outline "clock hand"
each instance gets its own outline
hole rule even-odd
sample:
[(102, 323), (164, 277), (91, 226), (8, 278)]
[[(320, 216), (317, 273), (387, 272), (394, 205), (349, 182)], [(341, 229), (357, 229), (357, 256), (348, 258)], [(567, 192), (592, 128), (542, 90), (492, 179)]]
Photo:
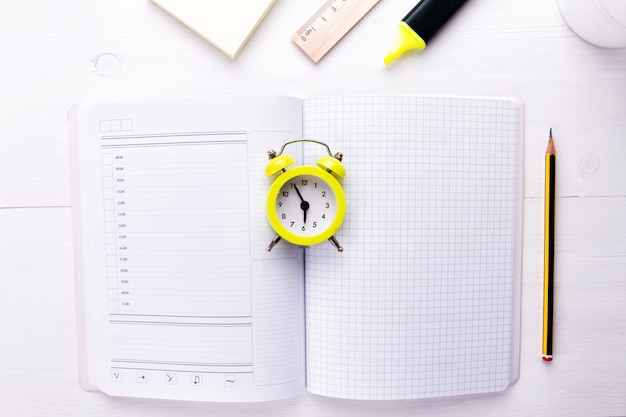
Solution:
[(303, 210), (304, 214), (304, 223), (306, 223), (307, 211), (308, 210), (310, 206), (308, 202), (303, 199), (302, 195), (296, 185), (294, 183), (294, 187), (301, 201), (300, 208)]
[(304, 223), (306, 224), (307, 211), (309, 208), (309, 203), (305, 201), (304, 200), (301, 204), (301, 207), (304, 213)]
[(304, 202), (304, 200), (299, 190), (295, 184), (293, 184), (296, 191), (301, 201)]

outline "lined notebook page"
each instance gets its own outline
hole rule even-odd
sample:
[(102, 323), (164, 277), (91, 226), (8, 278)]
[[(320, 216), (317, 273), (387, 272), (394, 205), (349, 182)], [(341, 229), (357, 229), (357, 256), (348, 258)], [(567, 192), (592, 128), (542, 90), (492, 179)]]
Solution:
[(513, 100), (442, 97), (329, 97), (304, 100), (304, 136), (328, 142), (333, 152), (342, 151), (347, 172), (344, 182), (348, 208), (344, 224), (337, 236), (345, 251), (339, 254), (327, 243), (306, 249), (306, 275), (307, 383), (310, 391), (322, 395), (358, 399), (401, 399), (435, 397), (501, 391), (517, 379), (519, 356), (519, 292), (521, 272), (521, 170), (522, 166), (521, 105)]
[(80, 367), (82, 386), (116, 396), (226, 402), (259, 401), (290, 397), (304, 390), (304, 309), (301, 265), (297, 250), (285, 244), (268, 253), (265, 248), (274, 235), (265, 217), (265, 201), (270, 181), (263, 173), (267, 160), (267, 150), (293, 138), (300, 131), (301, 105), (298, 99), (273, 97), (207, 97), (80, 104), (72, 108), (70, 116), (77, 278), (79, 313)]

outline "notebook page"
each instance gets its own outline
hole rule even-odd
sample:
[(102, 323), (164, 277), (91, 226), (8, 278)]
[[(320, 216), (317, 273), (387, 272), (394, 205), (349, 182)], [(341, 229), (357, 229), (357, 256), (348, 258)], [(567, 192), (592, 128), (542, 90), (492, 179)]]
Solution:
[(296, 100), (209, 98), (95, 104), (74, 109), (78, 132), (73, 143), (74, 178), (81, 189), (73, 195), (77, 218), (77, 242), (82, 242), (79, 271), (84, 287), (84, 310), (86, 368), (83, 377), (94, 388), (112, 395), (211, 401), (257, 401), (289, 397), (304, 389), (302, 272), (296, 249), (283, 246), (268, 254), (265, 248), (273, 235), (263, 215), (267, 181), (263, 172), (268, 147), (293, 138), (299, 131), (300, 103)]
[(517, 379), (519, 335), (519, 300), (521, 244), (521, 106), (512, 100), (439, 97), (328, 97), (305, 100), (303, 132), (306, 137), (327, 141), (333, 152), (342, 151), (347, 172), (343, 182), (348, 207), (344, 224), (336, 236), (345, 249), (341, 254), (325, 243), (306, 249), (307, 388), (312, 392), (323, 395), (357, 399), (408, 399), (502, 391)]

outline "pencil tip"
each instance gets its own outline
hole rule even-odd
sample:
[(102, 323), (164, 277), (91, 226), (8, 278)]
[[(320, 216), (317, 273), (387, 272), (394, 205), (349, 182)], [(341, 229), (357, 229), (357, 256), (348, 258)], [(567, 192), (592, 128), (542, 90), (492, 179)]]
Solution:
[(555, 154), (555, 148), (552, 133), (552, 128), (550, 128), (550, 132), (549, 136), (548, 145), (546, 150), (546, 154)]

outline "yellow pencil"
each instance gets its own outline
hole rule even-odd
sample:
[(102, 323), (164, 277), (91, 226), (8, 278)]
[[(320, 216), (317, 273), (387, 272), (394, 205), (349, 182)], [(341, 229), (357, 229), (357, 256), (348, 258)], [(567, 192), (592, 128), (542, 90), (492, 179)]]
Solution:
[(553, 355), (553, 310), (554, 274), (554, 251), (555, 229), (555, 202), (556, 198), (555, 191), (556, 154), (551, 128), (545, 158), (545, 216), (544, 231), (545, 235), (544, 244), (544, 293), (543, 316), (543, 334), (542, 357), (544, 361), (552, 361)]

